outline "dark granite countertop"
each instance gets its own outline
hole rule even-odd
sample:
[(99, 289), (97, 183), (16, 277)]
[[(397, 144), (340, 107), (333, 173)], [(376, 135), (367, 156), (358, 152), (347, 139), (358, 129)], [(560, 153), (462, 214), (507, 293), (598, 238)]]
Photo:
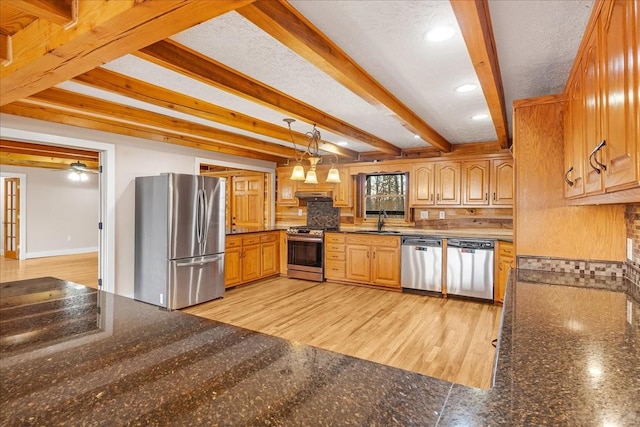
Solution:
[(286, 230), (286, 227), (235, 227), (231, 228), (226, 228), (226, 235), (246, 234), (255, 233)]
[[(0, 425), (208, 425), (367, 426), (594, 425), (632, 426), (640, 423), (640, 310), (638, 302), (624, 292), (544, 284), (556, 281), (550, 274), (531, 277), (522, 271), (513, 273), (505, 304), (494, 387), (489, 390), (475, 389), (300, 344), (175, 311), (171, 313), (143, 303), (50, 278), (0, 284), (0, 386)], [(632, 325), (626, 322), (627, 303), (632, 306)]]

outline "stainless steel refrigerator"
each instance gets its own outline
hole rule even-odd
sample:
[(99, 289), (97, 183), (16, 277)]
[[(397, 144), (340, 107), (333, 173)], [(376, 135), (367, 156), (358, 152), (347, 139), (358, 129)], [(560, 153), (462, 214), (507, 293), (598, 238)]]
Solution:
[(135, 178), (135, 256), (134, 299), (172, 310), (186, 307), (222, 297), (224, 293), (225, 206), (225, 180), (220, 178), (170, 173), (157, 176)]

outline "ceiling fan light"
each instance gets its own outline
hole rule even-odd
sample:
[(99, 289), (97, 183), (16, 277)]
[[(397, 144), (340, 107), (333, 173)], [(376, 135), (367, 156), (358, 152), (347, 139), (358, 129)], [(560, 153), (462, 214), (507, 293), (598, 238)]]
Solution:
[(304, 181), (305, 184), (318, 184), (318, 182), (316, 172), (316, 171), (312, 169), (307, 172), (306, 178)]
[(341, 182), (339, 172), (336, 168), (332, 166), (329, 170), (328, 173), (326, 180), (327, 183), (339, 183)]
[(301, 164), (297, 164), (293, 169), (290, 179), (296, 181), (304, 181), (305, 179), (305, 173), (303, 168)]
[(79, 182), (81, 179), (80, 174), (74, 171), (71, 171), (68, 175), (68, 179), (74, 182)]
[(468, 83), (467, 84), (463, 84), (455, 88), (455, 91), (459, 93), (463, 93), (470, 92), (476, 89), (477, 87), (477, 85), (476, 84)]
[(424, 37), (426, 41), (438, 42), (439, 41), (444, 41), (451, 38), (455, 33), (455, 29), (448, 25), (443, 25), (434, 28), (427, 32)]

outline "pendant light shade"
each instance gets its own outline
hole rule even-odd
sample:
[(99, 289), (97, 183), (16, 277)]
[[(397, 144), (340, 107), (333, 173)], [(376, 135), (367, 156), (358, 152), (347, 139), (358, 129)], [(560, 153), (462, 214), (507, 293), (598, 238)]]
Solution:
[(333, 164), (329, 171), (327, 177), (326, 182), (331, 183), (339, 183), (341, 182), (339, 172), (335, 167)]
[(305, 174), (303, 166), (299, 163), (294, 167), (290, 179), (296, 181), (304, 181), (305, 179)]
[(307, 172), (306, 178), (304, 181), (304, 183), (309, 184), (318, 184), (318, 182), (316, 172), (316, 171), (312, 169)]

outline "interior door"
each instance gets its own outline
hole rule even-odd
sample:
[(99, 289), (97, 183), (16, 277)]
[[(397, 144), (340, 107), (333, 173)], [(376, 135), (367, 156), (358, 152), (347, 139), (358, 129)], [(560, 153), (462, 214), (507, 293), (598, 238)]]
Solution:
[(5, 178), (4, 183), (4, 256), (8, 258), (19, 259), (19, 248), (20, 240), (19, 236), (20, 204), (20, 193), (19, 178)]
[(247, 176), (236, 176), (232, 178), (232, 226), (237, 227), (262, 227), (264, 224), (264, 174)]

